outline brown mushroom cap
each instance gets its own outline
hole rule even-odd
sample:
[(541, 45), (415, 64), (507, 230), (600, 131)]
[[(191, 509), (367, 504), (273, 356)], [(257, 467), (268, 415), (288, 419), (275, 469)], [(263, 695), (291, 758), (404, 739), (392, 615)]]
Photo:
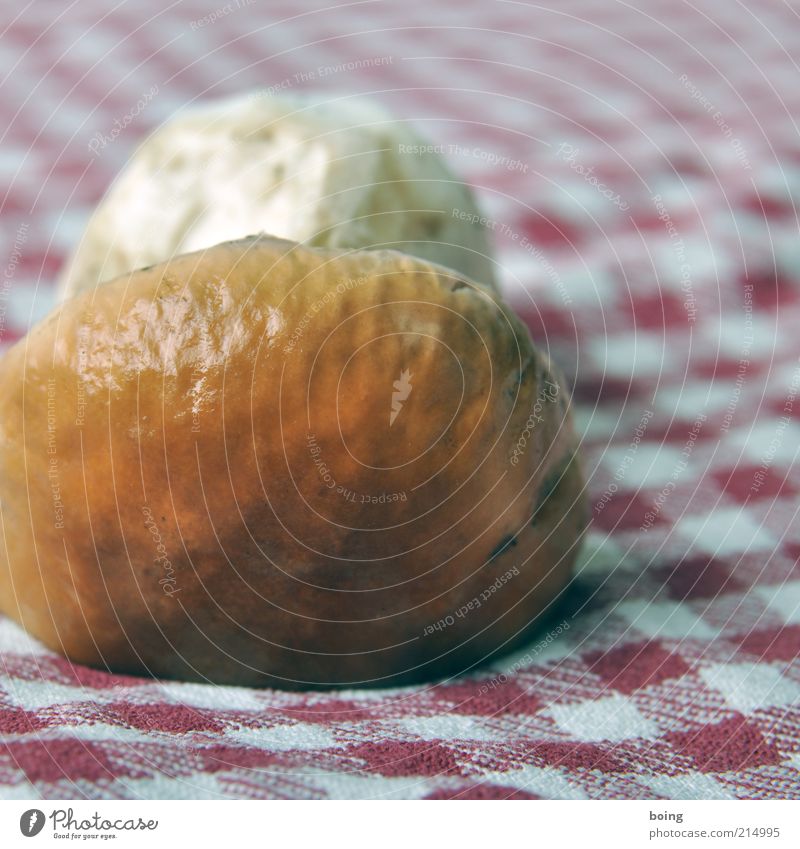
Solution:
[(0, 606), (39, 639), (76, 661), (117, 671), (220, 683), (292, 687), (404, 683), (458, 671), (520, 641), (568, 580), (586, 516), (564, 381), (510, 310), (482, 288), (441, 267), (394, 251), (346, 252), (314, 249), (265, 236), (221, 244), (117, 279), (66, 301), (0, 360), (0, 506), (4, 539), (0, 552)]

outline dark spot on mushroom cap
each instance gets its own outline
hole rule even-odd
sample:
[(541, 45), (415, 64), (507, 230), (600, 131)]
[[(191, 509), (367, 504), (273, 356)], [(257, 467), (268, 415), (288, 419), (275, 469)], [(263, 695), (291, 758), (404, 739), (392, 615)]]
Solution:
[(493, 549), (489, 557), (488, 562), (490, 563), (500, 556), (504, 553), (517, 545), (517, 541), (514, 536), (508, 535), (502, 539), (500, 543)]

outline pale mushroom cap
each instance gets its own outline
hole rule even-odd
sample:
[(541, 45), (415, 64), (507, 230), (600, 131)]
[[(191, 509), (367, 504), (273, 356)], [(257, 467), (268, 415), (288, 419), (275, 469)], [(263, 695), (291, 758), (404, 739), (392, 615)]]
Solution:
[(451, 173), (437, 149), (371, 101), (348, 97), (319, 101), (297, 96), (256, 93), (187, 109), (155, 131), (136, 151), (95, 211), (60, 283), (62, 299), (119, 275), (182, 254), (259, 232), (320, 247), (364, 249), (378, 247), (392, 248), (439, 263), (494, 289), (494, 272), (487, 239), (470, 190)]

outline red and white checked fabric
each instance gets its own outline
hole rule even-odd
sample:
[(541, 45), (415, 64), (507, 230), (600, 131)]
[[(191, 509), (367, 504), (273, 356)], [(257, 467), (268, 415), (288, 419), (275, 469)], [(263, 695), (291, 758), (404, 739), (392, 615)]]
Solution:
[(369, 94), (445, 146), (453, 168), (474, 186), (488, 217), (507, 294), (572, 381), (589, 485), (591, 524), (578, 572), (550, 636), (465, 678), (402, 690), (299, 694), (132, 679), (72, 665), (35, 643), (9, 621), (0, 619), (0, 795), (4, 797), (208, 798), (800, 798), (800, 523), (798, 519), (800, 424), (800, 243), (796, 203), (800, 200), (800, 17), (791, 3), (655, 0), (635, 4), (586, 0), (315, 4), (269, 0), (224, 3), (88, 2), (61, 4), (37, 1), (3, 7), (0, 170), (5, 268), (0, 287), (0, 330), (5, 345), (18, 338), (52, 306), (54, 280), (92, 209), (139, 140), (181, 106), (254, 88)]

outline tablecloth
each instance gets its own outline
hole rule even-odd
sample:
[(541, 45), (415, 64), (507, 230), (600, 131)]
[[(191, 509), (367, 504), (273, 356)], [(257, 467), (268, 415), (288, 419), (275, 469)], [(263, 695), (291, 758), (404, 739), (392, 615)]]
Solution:
[(135, 679), (77, 666), (42, 648), (8, 620), (0, 619), (0, 796), (60, 798), (800, 798), (800, 523), (798, 519), (800, 423), (800, 245), (796, 204), (800, 198), (800, 20), (793, 2), (522, 0), (312, 3), (277, 0), (33, 3), (3, 5), (0, 82), (3, 275), (0, 285), (0, 334), (8, 346), (53, 306), (54, 281), (93, 208), (137, 143), (178, 108), (248, 90), (369, 94), (442, 146), (452, 168), (475, 188), (500, 262), (504, 292), (570, 379), (582, 442), (591, 522), (577, 572), (556, 619), (530, 645), (462, 678), (395, 690), (294, 693)]

